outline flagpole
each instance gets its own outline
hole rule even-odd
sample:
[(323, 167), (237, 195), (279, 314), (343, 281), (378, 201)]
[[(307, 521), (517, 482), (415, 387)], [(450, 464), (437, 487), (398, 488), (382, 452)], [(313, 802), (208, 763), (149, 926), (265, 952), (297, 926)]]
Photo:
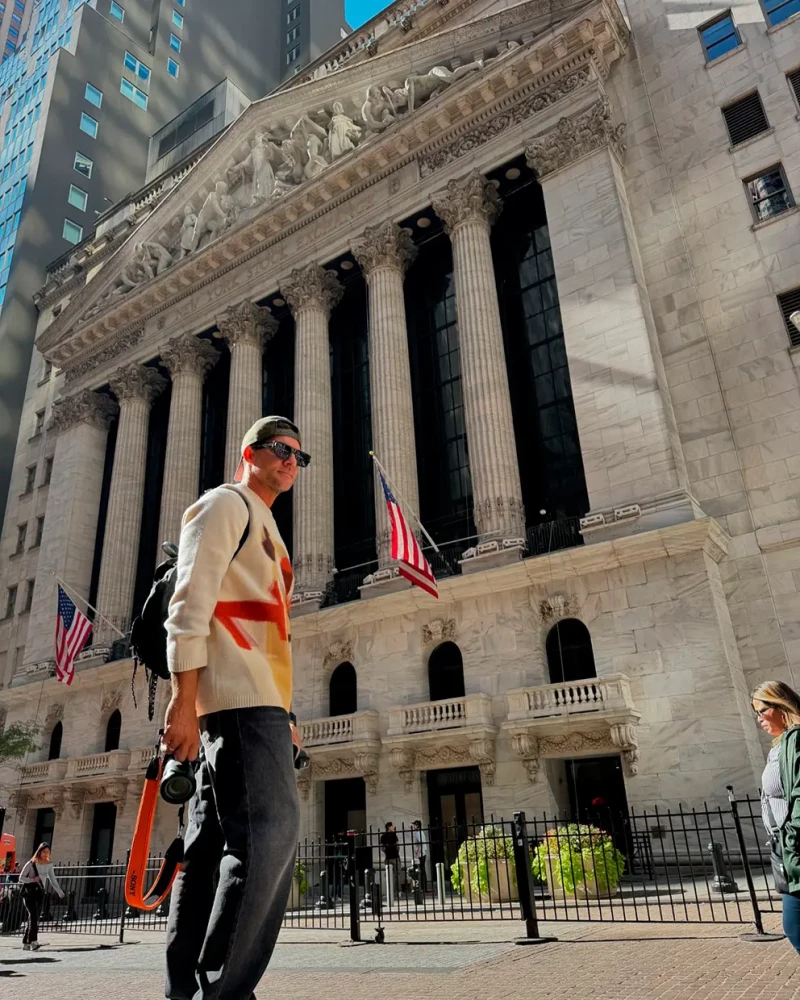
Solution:
[(388, 473), (376, 456), (374, 452), (370, 450), (369, 454), (375, 464), (384, 477), (391, 490), (418, 525), (422, 533), (438, 555), (440, 550), (428, 532), (415, 512), (410, 507), (401, 494), (395, 488), (390, 478)]
[(96, 608), (70, 588), (60, 577), (53, 573), (53, 575), (58, 583), (70, 597), (83, 603), (89, 610), (94, 612), (96, 618), (108, 625), (121, 638), (126, 639), (125, 634), (103, 615)]

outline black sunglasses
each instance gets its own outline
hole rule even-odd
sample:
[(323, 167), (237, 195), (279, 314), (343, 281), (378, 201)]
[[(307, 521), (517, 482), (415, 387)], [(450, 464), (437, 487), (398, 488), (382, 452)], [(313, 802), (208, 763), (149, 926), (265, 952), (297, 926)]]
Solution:
[(777, 706), (768, 703), (764, 703), (764, 707), (759, 709), (753, 708), (753, 710), (756, 716), (760, 717), (767, 712), (777, 708)]
[(310, 464), (311, 456), (307, 453), (279, 441), (270, 441), (257, 445), (257, 449), (269, 449), (281, 461), (286, 461), (294, 454), (297, 465), (301, 468), (305, 468)]

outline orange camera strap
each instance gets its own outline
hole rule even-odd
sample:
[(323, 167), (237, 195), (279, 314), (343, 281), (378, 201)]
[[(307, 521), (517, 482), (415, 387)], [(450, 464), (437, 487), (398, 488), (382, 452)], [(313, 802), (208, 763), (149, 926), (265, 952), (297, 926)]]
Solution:
[(149, 764), (145, 778), (145, 783), (140, 804), (126, 873), (125, 888), (126, 903), (133, 908), (149, 912), (158, 908), (168, 895), (183, 862), (183, 806), (179, 812), (180, 832), (167, 851), (153, 885), (145, 890), (152, 832), (159, 795), (159, 789), (163, 768), (163, 760), (156, 754)]

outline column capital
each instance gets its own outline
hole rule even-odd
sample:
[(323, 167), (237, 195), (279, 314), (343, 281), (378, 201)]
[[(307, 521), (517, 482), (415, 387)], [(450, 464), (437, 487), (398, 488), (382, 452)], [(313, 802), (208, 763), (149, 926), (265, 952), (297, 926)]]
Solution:
[(432, 196), (431, 202), (433, 209), (442, 220), (448, 232), (463, 222), (475, 221), (483, 223), (491, 227), (498, 217), (502, 208), (502, 202), (497, 190), (498, 182), (490, 181), (477, 169), (465, 177), (449, 181), (445, 189)]
[(574, 117), (562, 117), (556, 125), (544, 133), (535, 137), (525, 149), (527, 163), (535, 172), (540, 181), (581, 158), (604, 147), (610, 147), (621, 159), (625, 151), (625, 124), (615, 124), (609, 99), (604, 95), (590, 107)]
[(109, 377), (109, 385), (120, 402), (130, 399), (144, 398), (150, 405), (166, 387), (167, 381), (156, 370), (137, 363), (121, 367)]
[(312, 264), (303, 268), (293, 270), (289, 276), (281, 282), (280, 289), (293, 314), (306, 308), (316, 306), (329, 315), (342, 298), (343, 289), (335, 274), (322, 268), (317, 264)]
[(405, 272), (417, 256), (417, 249), (409, 232), (390, 220), (379, 225), (366, 228), (361, 237), (353, 242), (351, 250), (366, 274), (383, 267), (390, 267)]
[(221, 336), (232, 347), (240, 343), (256, 344), (261, 350), (274, 336), (278, 329), (278, 321), (273, 317), (269, 308), (259, 306), (249, 300), (244, 301), (230, 307), (217, 317), (216, 324)]
[(202, 380), (216, 363), (220, 356), (218, 351), (209, 343), (189, 334), (183, 334), (172, 338), (161, 352), (161, 359), (174, 379), (176, 375), (187, 373), (197, 375)]
[(57, 434), (64, 432), (81, 423), (93, 425), (105, 430), (118, 411), (118, 404), (109, 397), (91, 390), (85, 390), (76, 394), (59, 399), (54, 403), (53, 408), (50, 429)]

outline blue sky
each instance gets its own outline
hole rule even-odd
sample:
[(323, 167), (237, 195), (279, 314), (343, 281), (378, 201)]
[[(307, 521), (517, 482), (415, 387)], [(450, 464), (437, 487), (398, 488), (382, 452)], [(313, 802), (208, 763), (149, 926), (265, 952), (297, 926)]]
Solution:
[(384, 8), (389, 5), (389, 0), (346, 0), (345, 6), (346, 10), (346, 17), (348, 21), (353, 28), (357, 28)]

